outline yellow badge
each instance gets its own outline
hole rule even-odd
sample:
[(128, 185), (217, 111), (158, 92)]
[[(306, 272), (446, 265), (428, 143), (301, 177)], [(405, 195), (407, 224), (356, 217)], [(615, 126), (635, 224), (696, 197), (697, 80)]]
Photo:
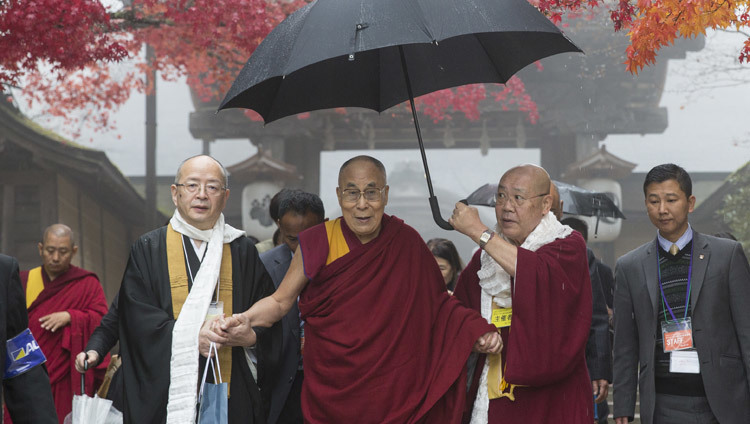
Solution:
[(512, 308), (493, 308), (492, 313), (491, 322), (498, 328), (502, 328), (511, 326)]

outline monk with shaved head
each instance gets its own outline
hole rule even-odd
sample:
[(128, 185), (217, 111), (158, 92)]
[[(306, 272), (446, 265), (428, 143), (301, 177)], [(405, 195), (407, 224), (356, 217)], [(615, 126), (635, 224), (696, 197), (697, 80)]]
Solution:
[[(241, 231), (226, 223), (223, 212), (230, 194), (227, 172), (220, 162), (208, 155), (198, 155), (186, 159), (180, 164), (171, 187), (171, 197), (176, 209), (167, 225), (144, 234), (133, 244), (118, 296), (118, 303), (109, 322), (118, 321), (123, 386), (123, 420), (124, 424), (161, 423), (189, 424), (196, 422), (198, 398), (203, 386), (201, 382), (226, 384), (229, 397), (223, 411), (229, 423), (258, 424), (267, 422), (266, 414), (281, 347), (281, 325), (258, 331), (257, 343), (252, 351), (240, 342), (212, 345), (209, 339), (211, 323), (221, 316), (243, 311), (255, 302), (273, 292), (273, 283), (261, 261), (252, 241)], [(100, 341), (80, 355), (81, 361), (96, 362), (104, 345), (115, 342), (102, 331)], [(216, 372), (208, 370), (208, 358), (212, 359)], [(203, 401), (203, 407), (212, 403)]]
[(585, 358), (585, 351), (592, 315), (592, 301), (585, 243), (580, 234), (560, 224), (550, 209), (559, 202), (551, 195), (551, 179), (544, 169), (535, 165), (521, 165), (508, 170), (499, 181), (496, 197), (496, 222), (489, 226), (481, 222), (476, 208), (457, 203), (450, 221), (456, 230), (471, 238), (480, 248), (462, 273), (454, 293), (457, 299), (480, 312), (485, 319), (495, 325), (503, 340), (501, 354), (479, 355), (468, 397), (470, 405), (463, 422), (474, 424), (562, 422), (576, 424), (590, 424), (593, 420), (593, 399)]
[[(71, 411), (73, 396), (80, 393), (80, 374), (74, 372), (75, 355), (83, 349), (92, 333), (107, 310), (106, 298), (100, 282), (94, 273), (70, 264), (78, 251), (73, 232), (69, 226), (59, 223), (46, 228), (38, 245), (42, 266), (20, 273), (26, 297), (30, 329), (47, 360), (46, 365), (49, 375), (56, 410), (60, 424)], [(87, 373), (85, 386), (88, 394), (92, 395), (102, 382), (109, 360), (108, 356), (95, 371)]]
[(275, 293), (257, 303), (249, 310), (228, 320), (224, 328), (227, 339), (252, 333), (255, 326), (267, 326), (283, 317), (299, 297), (299, 309), (304, 322), (304, 377), (301, 400), (305, 424), (348, 423), (460, 423), (466, 386), (465, 364), (473, 348), (480, 353), (499, 352), (501, 339), (493, 327), (476, 312), (463, 306), (448, 294), (441, 274), (431, 253), (418, 233), (398, 218), (384, 213), (389, 193), (385, 168), (379, 160), (369, 156), (359, 156), (346, 161), (341, 167), (336, 192), (343, 216), (309, 228), (299, 234), (299, 245), (286, 275)]

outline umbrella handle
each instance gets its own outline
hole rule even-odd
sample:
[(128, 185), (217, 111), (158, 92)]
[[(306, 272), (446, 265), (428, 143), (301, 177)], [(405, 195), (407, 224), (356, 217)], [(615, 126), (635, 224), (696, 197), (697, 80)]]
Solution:
[[(442, 218), (439, 207), (437, 197), (433, 195), (434, 196), (429, 197), (429, 201), (434, 221), (439, 227), (448, 231), (454, 230), (454, 227), (452, 225)], [(465, 205), (469, 205), (466, 199), (463, 199), (459, 201)]]
[(81, 373), (81, 396), (85, 395), (85, 372), (87, 371), (88, 367), (88, 353), (86, 353), (86, 356), (84, 362), (84, 373)]

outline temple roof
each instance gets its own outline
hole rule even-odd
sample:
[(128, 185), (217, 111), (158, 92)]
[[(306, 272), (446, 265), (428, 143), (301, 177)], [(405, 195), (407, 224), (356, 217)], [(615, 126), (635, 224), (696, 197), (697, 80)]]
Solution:
[(304, 179), (299, 175), (295, 166), (286, 163), (272, 158), (268, 152), (259, 147), (258, 152), (246, 160), (226, 168), (230, 172), (232, 180), (247, 181), (261, 180), (286, 181), (294, 181)]
[(565, 178), (572, 179), (607, 178), (614, 179), (620, 179), (629, 175), (637, 165), (620, 158), (610, 153), (606, 149), (606, 145), (602, 145), (600, 149), (592, 155), (569, 165), (564, 175)]

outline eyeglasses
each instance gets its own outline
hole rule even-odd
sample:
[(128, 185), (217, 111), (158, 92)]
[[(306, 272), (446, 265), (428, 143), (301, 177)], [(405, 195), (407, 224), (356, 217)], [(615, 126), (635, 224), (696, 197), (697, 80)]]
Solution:
[(538, 195), (526, 198), (520, 195), (516, 195), (509, 197), (505, 192), (497, 192), (494, 197), (496, 205), (502, 206), (509, 202), (513, 204), (514, 206), (519, 207), (525, 204), (528, 200), (549, 195), (549, 193), (545, 193)]
[(345, 189), (341, 190), (341, 195), (342, 201), (352, 203), (358, 202), (361, 196), (364, 195), (365, 200), (370, 202), (374, 202), (382, 200), (382, 194), (385, 189), (385, 187), (381, 188), (367, 188), (363, 191), (356, 189)]
[[(214, 196), (219, 194), (226, 189), (226, 187), (222, 187), (216, 184), (210, 183), (203, 186), (205, 191), (209, 195)], [(199, 192), (202, 184), (194, 183), (188, 183), (184, 184), (176, 183), (174, 185), (178, 187), (183, 187), (189, 193), (193, 194)]]

